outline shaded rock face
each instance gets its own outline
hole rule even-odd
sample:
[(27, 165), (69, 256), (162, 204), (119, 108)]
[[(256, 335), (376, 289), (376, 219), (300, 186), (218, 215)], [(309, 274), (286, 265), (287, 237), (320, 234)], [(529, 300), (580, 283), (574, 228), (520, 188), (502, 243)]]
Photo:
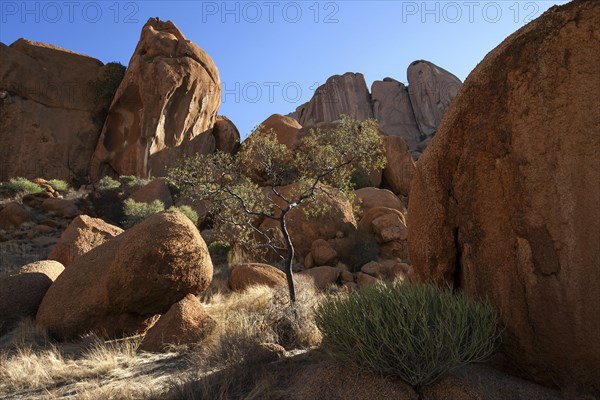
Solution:
[(285, 286), (287, 283), (285, 274), (280, 270), (268, 264), (252, 263), (247, 263), (245, 264), (239, 264), (233, 267), (229, 279), (229, 285), (232, 290), (237, 291), (243, 291), (252, 286), (257, 285), (262, 285), (272, 287), (281, 286)]
[(152, 18), (144, 26), (140, 40), (131, 59), (125, 76), (113, 100), (93, 157), (90, 173), (93, 180), (108, 174), (118, 175), (155, 176), (164, 175), (166, 168), (172, 165), (179, 156), (197, 153), (209, 153), (215, 151), (216, 145), (212, 131), (221, 97), (221, 85), (218, 71), (211, 58), (198, 46), (185, 38), (176, 26), (170, 21), (165, 22)]
[(600, 108), (591, 100), (600, 98), (599, 55), (597, 45), (600, 35), (600, 2), (575, 1), (549, 11), (508, 38), (488, 55), (470, 75), (439, 128), (437, 137), (419, 161), (412, 186), (409, 207), (410, 254), (415, 271), (423, 280), (450, 281), (473, 296), (487, 298), (502, 314), (506, 327), (503, 349), (517, 373), (549, 385), (584, 387), (596, 392), (600, 391), (600, 302), (600, 206)]
[(154, 322), (156, 314), (165, 314), (172, 305), (189, 293), (196, 294), (206, 289), (212, 280), (213, 268), (206, 244), (191, 221), (180, 212), (163, 212), (152, 216), (123, 233), (79, 257), (60, 275), (47, 292), (39, 308), (36, 319), (39, 325), (58, 337), (73, 337), (92, 330), (105, 337), (120, 337), (143, 332)]
[(373, 113), (370, 101), (370, 95), (363, 75), (359, 73), (352, 73), (348, 72), (343, 75), (335, 75), (327, 79), (326, 83), (317, 89), (312, 99), (307, 103), (299, 107), (296, 111), (299, 123), (303, 126), (313, 126), (325, 122), (332, 122), (340, 119), (343, 114), (361, 120), (368, 119), (373, 117)]
[(35, 178), (39, 176), (69, 180), (77, 176), (86, 177), (90, 160), (102, 128), (103, 118), (111, 99), (98, 94), (95, 84), (103, 80), (107, 67), (99, 60), (50, 45), (19, 39), (9, 46), (0, 43), (0, 140), (0, 180), (4, 181), (16, 176)]
[(217, 116), (215, 124), (213, 127), (213, 134), (215, 141), (216, 150), (231, 154), (235, 154), (240, 146), (240, 134), (236, 126), (231, 120), (224, 116)]
[(404, 139), (410, 148), (415, 148), (421, 140), (421, 133), (418, 127), (407, 87), (401, 83), (391, 78), (386, 78), (382, 81), (376, 81), (372, 83), (371, 92), (374, 118), (378, 120), (381, 128), (387, 135), (394, 136), (399, 136)]
[(409, 94), (416, 121), (420, 131), (423, 136), (428, 137), (432, 136), (435, 132), (450, 104), (462, 85), (462, 82), (455, 76), (449, 72), (427, 61), (420, 60), (410, 64), (407, 73), (409, 85)]

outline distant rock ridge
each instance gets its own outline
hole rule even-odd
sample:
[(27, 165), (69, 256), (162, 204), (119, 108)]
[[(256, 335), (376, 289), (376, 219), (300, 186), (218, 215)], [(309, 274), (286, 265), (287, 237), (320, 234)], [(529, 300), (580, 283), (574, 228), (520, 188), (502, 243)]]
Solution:
[(409, 86), (391, 78), (373, 82), (369, 93), (364, 77), (361, 73), (348, 72), (342, 75), (334, 75), (318, 88), (310, 101), (300, 106), (288, 116), (294, 118), (305, 128), (336, 121), (344, 114), (359, 119), (374, 118), (378, 120), (382, 131), (391, 136), (400, 136), (405, 140), (413, 154), (418, 156), (435, 133), (452, 100), (456, 95), (463, 83), (456, 76), (428, 61), (420, 60), (410, 63), (407, 73)]

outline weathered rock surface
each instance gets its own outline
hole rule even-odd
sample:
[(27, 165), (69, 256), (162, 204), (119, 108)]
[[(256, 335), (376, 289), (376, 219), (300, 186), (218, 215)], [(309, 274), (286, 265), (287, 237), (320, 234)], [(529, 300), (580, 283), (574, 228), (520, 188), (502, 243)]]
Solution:
[(165, 208), (169, 208), (173, 205), (173, 201), (167, 181), (165, 178), (158, 178), (151, 181), (151, 182), (137, 190), (129, 197), (136, 202), (152, 203), (153, 201), (158, 200), (162, 202)]
[(0, 229), (5, 230), (11, 230), (27, 222), (31, 221), (31, 214), (25, 207), (20, 204), (15, 202), (11, 202), (4, 206), (0, 211)]
[(217, 116), (213, 129), (213, 134), (215, 141), (215, 150), (231, 154), (236, 153), (240, 145), (240, 133), (235, 125), (231, 120), (224, 116)]
[(273, 114), (260, 124), (262, 125), (263, 131), (267, 132), (271, 129), (275, 134), (278, 141), (282, 144), (286, 145), (288, 148), (293, 149), (296, 147), (298, 140), (298, 134), (302, 127), (298, 122), (298, 121), (290, 117), (279, 114)]
[(359, 222), (358, 228), (373, 234), (380, 246), (379, 252), (381, 257), (386, 258), (399, 258), (405, 261), (408, 257), (408, 245), (407, 240), (408, 232), (404, 215), (400, 211), (385, 207), (375, 207), (367, 211)]
[(213, 330), (216, 324), (206, 311), (196, 296), (189, 294), (182, 299), (171, 306), (167, 313), (161, 316), (158, 320), (146, 333), (139, 347), (140, 350), (152, 352), (161, 352), (166, 350), (172, 345), (182, 345), (199, 343), (209, 335)]
[(251, 286), (256, 285), (265, 285), (271, 287), (288, 284), (284, 272), (270, 265), (257, 263), (250, 263), (248, 264), (239, 264), (232, 269), (229, 281), (230, 288), (235, 291), (242, 291)]
[(401, 83), (391, 78), (386, 78), (382, 81), (374, 81), (371, 87), (371, 93), (374, 118), (377, 119), (382, 130), (388, 135), (401, 137), (407, 143), (410, 148), (415, 148), (421, 140), (421, 133), (418, 127), (407, 87)]
[(501, 313), (506, 327), (502, 349), (514, 366), (513, 371), (547, 385), (576, 386), (600, 393), (600, 272), (600, 134), (600, 109), (591, 99), (600, 99), (600, 57), (596, 45), (600, 39), (600, 2), (574, 1), (549, 11), (508, 38), (488, 55), (469, 76), (438, 131), (438, 135), (418, 163), (410, 198), (410, 251), (414, 269), (424, 280), (451, 281), (472, 296), (487, 298)]
[(20, 319), (28, 317), (34, 317), (43, 298), (53, 281), (63, 272), (64, 268), (61, 264), (55, 261), (40, 261), (23, 266), (16, 274), (0, 276), (0, 335), (6, 332), (14, 326)]
[(115, 337), (143, 332), (154, 320), (155, 315), (166, 313), (171, 306), (189, 293), (196, 294), (206, 289), (211, 282), (213, 269), (208, 250), (198, 231), (190, 220), (179, 212), (163, 212), (152, 216), (123, 233), (76, 259), (54, 283), (47, 292), (37, 314), (37, 322), (53, 334), (62, 337), (73, 337), (88, 331), (94, 331), (106, 337)]
[(386, 183), (394, 193), (405, 196), (409, 196), (410, 186), (415, 168), (415, 164), (406, 142), (402, 138), (393, 136), (384, 136), (385, 155), (387, 160), (387, 164), (383, 171), (383, 177)]
[(56, 216), (64, 218), (73, 218), (81, 213), (79, 209), (73, 200), (54, 198), (49, 198), (44, 200), (43, 200), (39, 207), (40, 210), (47, 213), (50, 213)]
[(435, 132), (450, 104), (462, 85), (461, 81), (455, 76), (449, 72), (427, 61), (420, 60), (414, 62), (409, 65), (407, 73), (409, 85), (408, 90), (416, 121), (423, 137), (432, 136)]
[(304, 271), (300, 272), (301, 275), (309, 276), (312, 280), (316, 288), (321, 290), (325, 290), (330, 286), (336, 284), (339, 278), (342, 271), (338, 268), (329, 266), (316, 266), (318, 267), (311, 268)]
[(378, 207), (385, 207), (397, 210), (401, 212), (406, 212), (404, 205), (396, 195), (387, 189), (380, 189), (372, 187), (363, 188), (356, 191), (355, 208), (359, 208), (359, 212), (361, 216), (365, 214), (370, 209)]
[(199, 47), (187, 39), (172, 22), (151, 18), (144, 26), (140, 40), (129, 63), (125, 76), (113, 100), (92, 160), (90, 175), (94, 179), (106, 174), (146, 176), (160, 176), (182, 155), (213, 152), (217, 146), (212, 132), (221, 98), (221, 85), (218, 71), (211, 58)]
[(318, 239), (312, 243), (311, 248), (311, 253), (312, 259), (317, 266), (331, 265), (338, 255), (336, 251), (329, 242), (323, 239)]
[(33, 178), (40, 176), (70, 180), (73, 176), (87, 176), (90, 160), (102, 128), (103, 117), (111, 99), (98, 95), (94, 84), (103, 80), (107, 68), (99, 60), (51, 45), (20, 39), (9, 46), (0, 43), (0, 136), (0, 182), (18, 176)]
[(335, 75), (327, 79), (327, 81), (316, 90), (312, 99), (307, 103), (299, 107), (296, 111), (297, 119), (302, 126), (314, 126), (320, 123), (326, 123), (335, 121), (340, 119), (343, 114), (361, 120), (368, 119), (373, 117), (373, 113), (370, 101), (370, 95), (363, 75), (359, 73), (352, 73), (348, 72), (343, 75)]
[(62, 234), (58, 242), (52, 249), (47, 259), (58, 261), (63, 264), (65, 268), (68, 267), (79, 257), (123, 232), (123, 229), (109, 224), (98, 218), (93, 218), (86, 215), (80, 215), (73, 220)]

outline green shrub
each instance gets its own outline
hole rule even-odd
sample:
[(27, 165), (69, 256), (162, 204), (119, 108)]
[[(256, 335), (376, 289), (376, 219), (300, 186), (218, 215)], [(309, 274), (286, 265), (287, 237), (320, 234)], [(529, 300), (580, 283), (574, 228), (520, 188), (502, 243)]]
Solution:
[(17, 177), (19, 178), (14, 178), (9, 181), (7, 185), (8, 188), (16, 193), (21, 193), (25, 194), (32, 193), (38, 193), (43, 191), (43, 188), (37, 184), (27, 179), (22, 177)]
[(96, 79), (89, 82), (95, 93), (98, 99), (109, 102), (113, 97), (124, 76), (126, 69), (127, 68), (118, 62), (110, 62), (105, 65), (101, 76)]
[(129, 228), (140, 222), (146, 218), (154, 214), (164, 211), (164, 203), (159, 200), (156, 200), (151, 203), (136, 202), (132, 199), (127, 199), (124, 203), (124, 208), (125, 220), (123, 221), (123, 225), (125, 228)]
[(196, 212), (189, 206), (185, 205), (184, 205), (177, 207), (173, 206), (169, 208), (170, 211), (175, 210), (173, 211), (178, 211), (184, 214), (185, 215), (196, 225), (198, 221), (198, 216)]
[(53, 179), (49, 181), (50, 185), (56, 190), (60, 192), (68, 192), (68, 191), (70, 187), (68, 183), (66, 181), (57, 179)]
[(441, 376), (462, 365), (483, 360), (493, 352), (500, 334), (497, 322), (498, 316), (494, 309), (488, 305), (471, 300), (447, 287), (396, 282), (369, 287), (354, 293), (329, 297), (316, 308), (316, 322), (323, 335), (323, 346), (332, 356), (344, 362), (349, 362), (381, 374), (398, 376), (415, 387), (431, 383)]
[(123, 176), (119, 177), (119, 181), (127, 188), (141, 187), (144, 186), (150, 182), (151, 181), (147, 179), (143, 179), (133, 175), (129, 175), (131, 176)]
[(100, 190), (115, 190), (120, 188), (122, 184), (118, 181), (108, 176), (103, 176), (97, 184), (97, 188)]

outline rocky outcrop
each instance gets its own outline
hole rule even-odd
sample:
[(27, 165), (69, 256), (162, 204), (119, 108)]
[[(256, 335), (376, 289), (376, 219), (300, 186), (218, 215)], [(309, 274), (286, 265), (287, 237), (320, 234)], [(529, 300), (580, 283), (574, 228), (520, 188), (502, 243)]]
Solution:
[(380, 189), (372, 187), (363, 188), (356, 191), (356, 198), (354, 204), (354, 208), (361, 217), (369, 210), (376, 207), (385, 207), (397, 210), (404, 213), (406, 212), (405, 207), (399, 198), (390, 191), (386, 189)]
[(426, 137), (431, 137), (435, 132), (450, 104), (462, 85), (462, 82), (455, 76), (449, 72), (427, 61), (419, 60), (410, 64), (407, 72), (409, 87), (409, 93), (412, 106), (417, 124), (422, 135)]
[(231, 154), (236, 153), (240, 145), (240, 134), (236, 126), (231, 120), (224, 116), (217, 116), (215, 124), (213, 127), (213, 134), (215, 141), (215, 146), (216, 150)]
[[(113, 65), (105, 65), (97, 59), (47, 44), (20, 39), (9, 46), (0, 43), (0, 137), (0, 182), (16, 176), (35, 178), (40, 176), (70, 180), (75, 177), (85, 177), (88, 171), (90, 159), (101, 131), (105, 113), (110, 103), (112, 93), (108, 84)], [(114, 79), (121, 79), (118, 70)]]
[(385, 136), (384, 139), (385, 154), (387, 163), (383, 171), (384, 184), (390, 188), (396, 194), (404, 196), (409, 195), (411, 181), (415, 170), (415, 163), (409, 150), (409, 146), (402, 138), (393, 136)]
[(129, 63), (125, 76), (115, 95), (94, 154), (90, 173), (93, 180), (107, 174), (119, 175), (160, 176), (182, 155), (213, 152), (217, 146), (212, 131), (221, 97), (221, 85), (218, 71), (211, 58), (200, 47), (188, 40), (171, 21), (164, 22), (152, 17), (144, 26), (140, 40)]
[(5, 230), (10, 230), (14, 229), (27, 222), (33, 221), (30, 212), (22, 205), (16, 202), (12, 202), (7, 204), (2, 208), (0, 210), (0, 229)]
[(168, 350), (170, 346), (174, 346), (199, 343), (209, 335), (215, 327), (216, 323), (208, 314), (196, 296), (189, 294), (182, 299), (171, 306), (168, 312), (161, 316), (158, 320), (147, 332), (139, 347), (139, 350), (154, 352), (160, 352)]
[(49, 254), (48, 259), (57, 261), (68, 267), (79, 257), (105, 242), (122, 233), (123, 229), (109, 224), (98, 218), (93, 218), (86, 215), (80, 215), (73, 220), (67, 227), (58, 241)]
[(343, 75), (335, 75), (327, 79), (325, 83), (316, 89), (314, 96), (309, 102), (299, 107), (296, 111), (297, 119), (302, 126), (314, 126), (320, 123), (332, 122), (340, 119), (343, 114), (361, 120), (374, 117), (370, 101), (370, 95), (363, 75), (359, 73), (352, 73), (348, 72)]
[(371, 87), (371, 93), (374, 118), (378, 120), (381, 128), (387, 135), (401, 137), (411, 148), (415, 148), (421, 140), (421, 133), (418, 127), (412, 105), (410, 99), (408, 89), (405, 85), (391, 78), (386, 78), (382, 81), (374, 81)]
[(39, 261), (21, 267), (19, 271), (13, 274), (6, 276), (0, 276), (0, 336), (13, 327), (20, 319), (35, 317), (38, 308), (44, 296), (54, 280), (63, 272), (64, 268), (59, 262), (53, 261)]
[(130, 198), (136, 202), (152, 203), (153, 201), (158, 200), (162, 202), (165, 208), (170, 208), (173, 204), (173, 200), (166, 178), (157, 178), (134, 192), (130, 197)]
[(117, 337), (143, 332), (154, 322), (156, 314), (165, 314), (172, 305), (189, 293), (196, 294), (206, 289), (211, 282), (213, 269), (207, 247), (193, 223), (180, 212), (163, 212), (150, 217), (123, 233), (77, 258), (52, 285), (44, 298), (37, 314), (37, 323), (58, 337), (73, 337), (89, 331), (94, 331), (105, 337)]
[(280, 270), (267, 264), (253, 263), (247, 264), (239, 264), (233, 267), (229, 279), (229, 285), (232, 290), (237, 291), (242, 291), (251, 286), (258, 285), (263, 285), (271, 287), (286, 285), (286, 275)]
[(302, 127), (296, 120), (290, 117), (279, 114), (274, 114), (261, 123), (262, 130), (268, 133), (271, 129), (275, 134), (278, 141), (291, 149), (295, 148), (298, 142), (298, 134)]
[(320, 290), (325, 290), (331, 286), (336, 284), (340, 276), (342, 271), (338, 268), (329, 266), (316, 266), (318, 267), (311, 268), (304, 271), (300, 272), (301, 275), (310, 277), (315, 287)]
[(438, 130), (437, 137), (419, 161), (412, 186), (409, 208), (410, 253), (415, 271), (423, 280), (450, 281), (470, 295), (488, 299), (500, 312), (506, 326), (502, 348), (517, 373), (549, 385), (574, 386), (600, 391), (600, 302), (600, 207), (600, 108), (591, 100), (600, 98), (599, 54), (596, 45), (600, 37), (600, 2), (574, 1), (562, 6), (552, 8), (539, 18), (513, 34), (487, 56), (470, 75)]
[(404, 260), (408, 260), (408, 246), (407, 239), (408, 233), (404, 215), (399, 210), (383, 207), (376, 207), (368, 210), (363, 216), (359, 222), (358, 228), (373, 234), (380, 246), (379, 253), (382, 258), (397, 258)]

